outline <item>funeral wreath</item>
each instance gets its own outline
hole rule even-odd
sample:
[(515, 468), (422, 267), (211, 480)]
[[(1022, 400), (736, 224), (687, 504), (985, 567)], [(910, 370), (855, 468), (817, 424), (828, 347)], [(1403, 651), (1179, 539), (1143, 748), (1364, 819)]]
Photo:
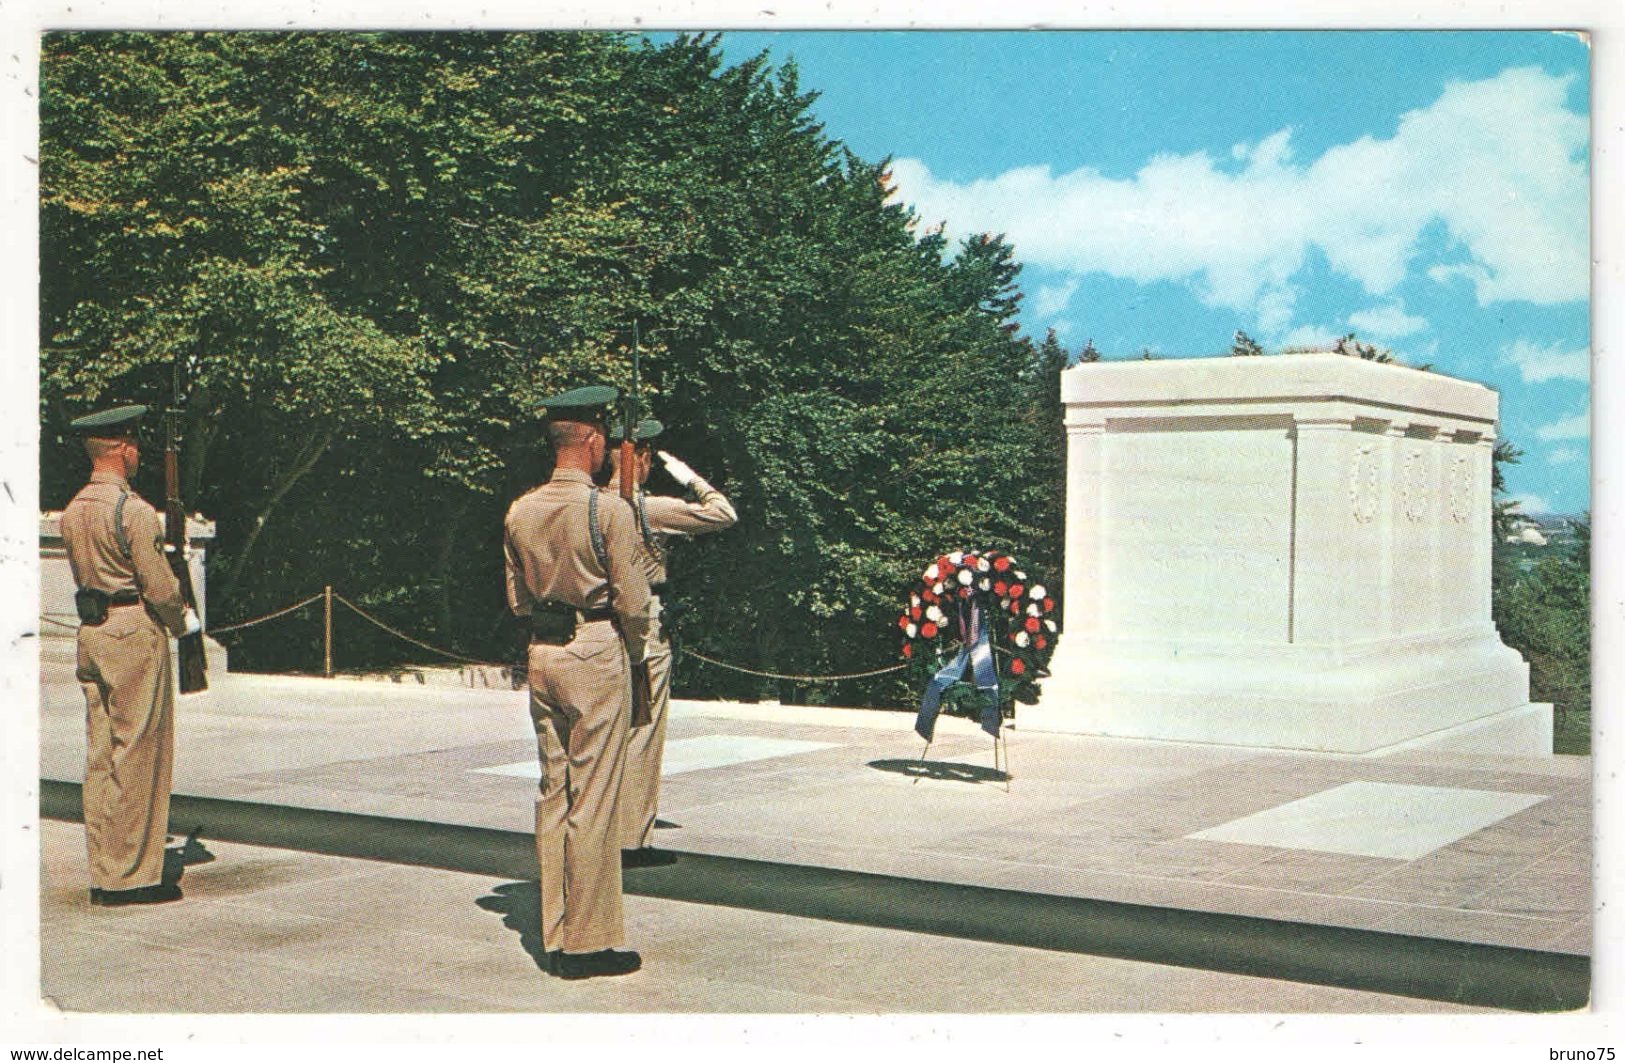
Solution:
[(921, 680), (928, 676), (916, 728), (929, 742), (940, 710), (979, 717), (984, 729), (997, 736), (1000, 722), (1016, 702), (1035, 703), (1038, 681), (1045, 676), (1059, 630), (1054, 595), (1040, 582), (1034, 581), (1011, 554), (992, 549), (955, 551), (941, 555), (924, 568), (917, 583), (911, 586), (896, 625), (901, 637), (901, 656), (916, 664)]

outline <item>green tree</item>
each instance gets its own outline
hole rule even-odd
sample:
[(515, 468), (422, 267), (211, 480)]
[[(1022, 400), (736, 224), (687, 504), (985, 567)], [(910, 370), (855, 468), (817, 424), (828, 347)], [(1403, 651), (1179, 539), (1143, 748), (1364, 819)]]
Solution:
[(1504, 543), (1521, 517), (1518, 501), (1505, 497), (1506, 487), (1503, 466), (1519, 463), (1524, 452), (1508, 439), (1496, 440), (1492, 453), (1492, 535), (1496, 544)]
[(1265, 354), (1262, 346), (1247, 333), (1238, 329), (1234, 334), (1233, 341), (1229, 353), (1234, 356), (1259, 356)]
[(1355, 333), (1351, 332), (1339, 338), (1333, 346), (1333, 352), (1380, 363), (1394, 363), (1393, 351), (1357, 340)]
[(1531, 700), (1553, 703), (1557, 719), (1556, 752), (1589, 753), (1590, 698), (1590, 516), (1570, 523), (1573, 541), (1542, 556), (1526, 571), (1513, 573), (1497, 590), (1494, 603), (1495, 622), (1506, 643), (1520, 651), (1531, 665)]
[[(742, 516), (738, 530), (682, 546), (673, 577), (688, 608), (691, 645), (753, 668), (808, 673), (871, 668), (898, 589), (923, 559), (955, 544), (995, 545), (1059, 562), (1058, 354), (1016, 334), (1017, 263), (1001, 237), (978, 235), (951, 248), (891, 198), (884, 162), (864, 162), (822, 132), (793, 67), (771, 68), (764, 57), (726, 66), (714, 37), (682, 36), (658, 46), (619, 34), (56, 34), (46, 39), (42, 109), (43, 421), (48, 430), (106, 396), (160, 400), (177, 353), (194, 378), (188, 501), (218, 521), (210, 594), (215, 624), (269, 610), (330, 583), (390, 623), (459, 653), (492, 658), (502, 651), (501, 515), (511, 499), (547, 475), (550, 460), (533, 412), (540, 394), (596, 379), (626, 384), (634, 323), (640, 328), (646, 382), (673, 449), (730, 492)], [(886, 680), (835, 689), (771, 684), (687, 665), (678, 677), (687, 692), (885, 703), (900, 695)], [(313, 664), (312, 620), (299, 615), (254, 629), (232, 645), (234, 666), (283, 669)], [(435, 659), (340, 613), (341, 667)], [(69, 448), (46, 446), (42, 482), (60, 503), (80, 476)]]
[[(246, 61), (263, 44), (250, 35), (53, 34), (46, 39), (42, 69), (41, 314), (45, 435), (55, 437), (72, 411), (114, 397), (167, 406), (174, 364), (181, 362), (191, 389), (183, 490), (206, 506), (211, 498), (208, 464), (229, 434), (252, 435), (252, 447), (226, 447), (234, 474), (252, 476), (256, 488), (239, 499), (251, 513), (223, 588), (229, 592), (268, 519), (341, 435), (368, 426), (388, 432), (417, 432), (434, 419), (424, 378), (433, 361), (413, 332), (392, 330), (338, 303), (323, 288), (329, 269), (313, 259), (325, 231), (302, 206), (309, 145), (264, 120)], [(74, 485), (61, 466), (48, 465), (42, 495), (58, 505)]]

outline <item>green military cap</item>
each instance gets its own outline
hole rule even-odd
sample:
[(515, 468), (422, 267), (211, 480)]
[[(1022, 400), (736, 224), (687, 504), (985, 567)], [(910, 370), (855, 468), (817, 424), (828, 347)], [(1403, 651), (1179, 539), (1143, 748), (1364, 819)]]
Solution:
[(614, 386), (594, 385), (577, 388), (545, 399), (538, 404), (544, 416), (552, 420), (593, 421), (601, 420), (607, 408), (619, 398), (619, 392)]
[[(646, 418), (639, 421), (633, 436), (635, 442), (645, 442), (653, 439), (662, 433), (664, 426), (659, 420), (652, 418)], [(610, 439), (615, 442), (620, 442), (625, 438), (624, 425), (618, 421), (610, 426), (608, 434)]]
[(148, 406), (140, 404), (131, 404), (95, 412), (79, 417), (70, 422), (70, 429), (87, 437), (113, 438), (134, 435), (141, 419), (148, 412)]

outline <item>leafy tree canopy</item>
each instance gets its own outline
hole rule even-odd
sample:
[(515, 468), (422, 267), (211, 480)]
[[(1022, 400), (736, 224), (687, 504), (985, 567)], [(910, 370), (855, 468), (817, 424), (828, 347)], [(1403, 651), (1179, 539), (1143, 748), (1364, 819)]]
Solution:
[[(738, 529), (681, 546), (674, 569), (691, 645), (758, 669), (813, 674), (871, 667), (896, 594), (921, 559), (960, 544), (1012, 548), (1042, 572), (1060, 568), (1061, 437), (1056, 375), (1066, 355), (1017, 335), (1018, 265), (1002, 237), (979, 234), (951, 247), (890, 198), (886, 161), (862, 161), (820, 129), (793, 66), (772, 68), (763, 56), (728, 67), (713, 37), (684, 36), (658, 46), (619, 33), (49, 34), (42, 64), (42, 497), (60, 506), (80, 483), (84, 462), (61, 436), (67, 418), (114, 397), (165, 405), (176, 359), (187, 381), (187, 503), (218, 521), (209, 596), (215, 624), (258, 614), (331, 584), (419, 638), (473, 657), (501, 657), (501, 512), (551, 468), (533, 408), (539, 395), (590, 381), (627, 384), (635, 323), (647, 388), (669, 446), (729, 492), (742, 516)], [(679, 680), (695, 693), (886, 702), (899, 694), (884, 681), (819, 691), (690, 667)], [(311, 621), (297, 616), (255, 629), (231, 647), (239, 667), (309, 668), (317, 651)], [(340, 664), (368, 666), (434, 658), (357, 624), (339, 623)]]

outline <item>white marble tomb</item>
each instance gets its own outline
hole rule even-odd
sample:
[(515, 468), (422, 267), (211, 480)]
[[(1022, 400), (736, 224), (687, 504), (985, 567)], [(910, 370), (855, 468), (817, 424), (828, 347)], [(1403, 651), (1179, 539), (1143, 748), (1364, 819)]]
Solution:
[(1024, 729), (1362, 754), (1408, 742), (1467, 751), (1545, 754), (1551, 749), (1551, 706), (1530, 704), (1527, 663), (1501, 641), (1490, 615), (1491, 475), (1499, 396), (1487, 387), (1434, 373), (1328, 353), (1079, 364), (1061, 374), (1068, 447), (1064, 626), (1039, 705), (1020, 708), (1017, 723)]

